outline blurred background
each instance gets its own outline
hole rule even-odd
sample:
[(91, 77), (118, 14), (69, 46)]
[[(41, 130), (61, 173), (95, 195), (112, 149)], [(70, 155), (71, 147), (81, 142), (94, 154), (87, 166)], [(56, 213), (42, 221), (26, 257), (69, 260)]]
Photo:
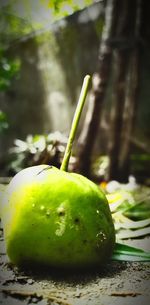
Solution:
[(93, 78), (78, 129), (73, 149), (69, 170), (78, 172), (98, 182), (115, 180), (126, 183), (131, 175), (139, 183), (150, 185), (149, 173), (150, 165), (150, 130), (149, 126), (150, 112), (150, 28), (149, 20), (150, 2), (145, 0), (107, 0), (95, 1), (85, 0), (69, 1), (57, 0), (53, 1), (43, 0), (1, 0), (0, 7), (0, 148), (0, 160), (1, 176), (4, 182), (5, 177), (11, 177), (24, 167), (45, 163), (60, 166), (66, 145), (73, 116), (80, 92), (84, 76), (89, 73)]

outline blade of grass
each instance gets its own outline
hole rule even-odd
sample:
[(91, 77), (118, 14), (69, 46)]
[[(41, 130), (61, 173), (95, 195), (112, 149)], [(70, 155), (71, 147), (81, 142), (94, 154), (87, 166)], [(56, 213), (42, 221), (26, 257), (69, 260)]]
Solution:
[(145, 228), (136, 230), (127, 230), (129, 229), (120, 230), (120, 231), (116, 233), (117, 238), (120, 239), (124, 239), (135, 238), (143, 236), (150, 235), (150, 227)]
[(150, 258), (138, 256), (131, 255), (121, 254), (113, 254), (111, 258), (111, 260), (115, 261), (119, 261), (134, 262), (149, 262), (150, 260)]
[(146, 227), (150, 225), (150, 218), (144, 220), (136, 221), (132, 221), (132, 220), (128, 218), (123, 215), (116, 215), (116, 218), (115, 216), (115, 212), (113, 215), (113, 218), (115, 222), (115, 229), (118, 230), (122, 228), (125, 229), (130, 229), (134, 230), (139, 229)]
[(149, 194), (139, 200), (135, 200), (135, 202), (133, 203), (131, 203), (126, 200), (119, 205), (116, 209), (116, 211), (120, 211), (121, 212), (126, 216), (130, 218), (133, 218), (139, 220), (145, 219), (150, 217), (150, 198)]
[(126, 245), (120, 243), (116, 243), (115, 246), (112, 257), (111, 258), (112, 260), (127, 261), (150, 261), (150, 252), (145, 252), (144, 250), (137, 248)]

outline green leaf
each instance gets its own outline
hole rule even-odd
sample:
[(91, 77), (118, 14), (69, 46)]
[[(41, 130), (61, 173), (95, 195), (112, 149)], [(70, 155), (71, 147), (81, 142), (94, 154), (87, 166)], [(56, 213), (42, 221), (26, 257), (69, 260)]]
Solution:
[(150, 235), (150, 227), (148, 227), (144, 228), (135, 230), (127, 230), (129, 229), (119, 230), (121, 231), (116, 232), (117, 239), (127, 239), (141, 237), (143, 236)]
[(136, 204), (132, 207), (131, 207), (127, 210), (124, 212), (124, 215), (134, 220), (142, 220), (150, 217), (150, 201), (148, 197), (147, 200), (143, 201), (138, 204)]
[(140, 256), (135, 256), (129, 255), (125, 254), (127, 255), (121, 254), (113, 254), (111, 258), (112, 260), (116, 261), (120, 261), (135, 262), (141, 262), (139, 261), (143, 262), (150, 261), (150, 258), (144, 258)]
[[(122, 191), (117, 191), (115, 194), (107, 195), (108, 200), (110, 204), (110, 206), (112, 213), (115, 212), (119, 212), (123, 214), (125, 216), (131, 219), (136, 221), (145, 219), (150, 218), (150, 190), (149, 188), (145, 188), (139, 187), (139, 189), (133, 192)], [(113, 201), (113, 197), (114, 195), (114, 199)], [(119, 200), (116, 199), (119, 198)]]
[(125, 261), (150, 261), (150, 252), (145, 252), (144, 250), (137, 248), (122, 244), (118, 243), (116, 243), (115, 246), (112, 257), (111, 258), (112, 260)]
[[(145, 220), (136, 221), (132, 221), (132, 220), (127, 218), (122, 215), (121, 215), (119, 220), (121, 220), (119, 221), (117, 221), (117, 216), (115, 219), (115, 214), (114, 212), (113, 218), (115, 221), (115, 229), (118, 230), (122, 228), (123, 229), (130, 229), (135, 230), (140, 229), (145, 227), (150, 226), (150, 218), (144, 219)], [(122, 220), (122, 223), (121, 221)]]

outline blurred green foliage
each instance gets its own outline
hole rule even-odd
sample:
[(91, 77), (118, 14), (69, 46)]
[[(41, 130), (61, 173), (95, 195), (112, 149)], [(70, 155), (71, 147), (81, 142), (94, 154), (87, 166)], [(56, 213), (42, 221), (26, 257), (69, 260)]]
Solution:
[(7, 130), (9, 126), (8, 121), (6, 114), (2, 111), (0, 109), (0, 134), (2, 134), (2, 133), (6, 131), (4, 130)]
[[(0, 92), (4, 92), (8, 90), (9, 90), (10, 87), (13, 79), (19, 76), (20, 66), (20, 61), (17, 59), (13, 59), (8, 57), (6, 52), (5, 50), (1, 48), (0, 51)], [(9, 124), (7, 116), (5, 112), (0, 109), (0, 134), (4, 133), (9, 127)]]
[[(149, 178), (150, 158), (150, 154), (148, 153), (137, 153), (139, 152), (132, 154), (130, 156), (130, 175), (132, 175), (136, 177), (139, 183), (143, 183), (149, 184)], [(96, 180), (105, 180), (107, 174), (109, 163), (109, 159), (107, 155), (103, 155), (93, 160), (92, 169), (92, 173)]]
[(13, 59), (9, 58), (3, 49), (0, 49), (0, 91), (7, 91), (9, 88), (11, 84), (13, 78), (18, 76), (18, 73), (20, 69), (20, 61), (17, 59)]
[[(55, 18), (62, 18), (71, 14), (78, 10), (80, 10), (87, 6), (91, 5), (94, 2), (91, 0), (75, 0), (77, 1), (71, 0), (55, 0), (51, 1), (52, 0), (48, 1), (48, 7), (49, 8), (51, 9)], [(47, 2), (47, 1), (43, 0), (42, 1), (42, 3)]]
[(77, 1), (71, 0), (52, 0), (54, 1), (48, 0), (11, 0), (8, 2), (4, 3), (0, 7), (0, 41), (4, 47), (5, 44), (6, 47), (16, 40), (24, 38), (27, 35), (34, 33), (39, 30), (42, 30), (50, 26), (54, 22), (72, 14), (76, 11), (81, 10), (90, 5), (93, 4), (93, 0), (75, 0)]

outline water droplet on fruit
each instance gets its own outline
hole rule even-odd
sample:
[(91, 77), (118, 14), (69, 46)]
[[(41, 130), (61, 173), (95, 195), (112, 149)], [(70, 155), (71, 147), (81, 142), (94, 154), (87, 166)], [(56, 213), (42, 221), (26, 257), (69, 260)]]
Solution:
[(40, 206), (40, 210), (42, 211), (46, 209), (45, 208), (42, 204), (42, 206)]
[(60, 216), (64, 216), (65, 215), (65, 211), (64, 207), (59, 207), (57, 210), (57, 211), (59, 215)]

